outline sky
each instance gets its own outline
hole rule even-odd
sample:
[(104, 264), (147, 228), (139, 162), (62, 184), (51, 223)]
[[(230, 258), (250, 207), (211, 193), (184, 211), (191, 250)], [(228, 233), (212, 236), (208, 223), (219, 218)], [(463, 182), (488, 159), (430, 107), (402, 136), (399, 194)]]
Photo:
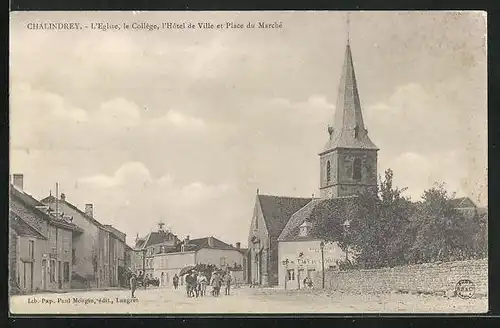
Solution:
[[(25, 191), (40, 199), (54, 192), (56, 181), (68, 201), (83, 209), (86, 203), (94, 203), (94, 217), (103, 224), (111, 224), (127, 234), (127, 243), (133, 245), (136, 234), (143, 235), (155, 229), (160, 220), (180, 238), (214, 236), (228, 243), (247, 242), (257, 188), (261, 194), (306, 197), (319, 194), (319, 154), (328, 138), (327, 126), (332, 124), (347, 35), (346, 13), (338, 12), (15, 12), (11, 14), (10, 49), (10, 93), (11, 173), (23, 173)], [(436, 182), (445, 182), (448, 190), (460, 196), (469, 196), (480, 205), (487, 205), (487, 98), (486, 15), (480, 12), (352, 12), (350, 18), (350, 41), (365, 123), (371, 139), (378, 147), (378, 174), (392, 168), (396, 186), (409, 188), (405, 194), (415, 200)], [(152, 23), (170, 22), (255, 23), (260, 22), (281, 23), (282, 28), (259, 29), (127, 30), (29, 30), (26, 25), (31, 22), (53, 22)]]

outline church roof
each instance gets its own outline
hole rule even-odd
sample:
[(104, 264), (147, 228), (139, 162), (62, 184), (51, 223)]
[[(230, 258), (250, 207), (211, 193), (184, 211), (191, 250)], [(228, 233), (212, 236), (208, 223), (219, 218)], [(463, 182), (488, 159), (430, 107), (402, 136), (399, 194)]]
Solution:
[[(292, 216), (287, 226), (283, 231), (278, 240), (281, 241), (300, 241), (320, 239), (325, 236), (325, 228), (329, 231), (326, 233), (332, 235), (329, 237), (334, 238), (343, 231), (343, 224), (347, 218), (347, 214), (356, 209), (357, 200), (357, 196), (350, 196), (328, 199), (316, 199), (312, 201), (299, 211)], [(310, 222), (311, 228), (307, 236), (300, 236), (300, 226), (306, 219)], [(324, 226), (324, 222), (328, 222), (328, 226)]]
[(312, 200), (309, 198), (287, 197), (278, 196), (264, 195), (258, 194), (258, 198), (269, 235), (272, 238), (277, 238), (280, 234), (292, 215)]
[(308, 219), (311, 213), (314, 208), (322, 199), (313, 199), (303, 207), (293, 214), (288, 221), (285, 226), (283, 230), (278, 238), (278, 241), (283, 241), (291, 235), (295, 231), (304, 223), (306, 219)]
[(368, 136), (368, 132), (365, 128), (360, 101), (355, 73), (353, 63), (350, 44), (347, 43), (343, 68), (339, 86), (333, 127), (329, 127), (329, 131), (330, 137), (328, 142), (326, 143), (324, 151), (329, 151), (338, 148), (354, 148), (378, 150), (377, 146), (372, 142)]

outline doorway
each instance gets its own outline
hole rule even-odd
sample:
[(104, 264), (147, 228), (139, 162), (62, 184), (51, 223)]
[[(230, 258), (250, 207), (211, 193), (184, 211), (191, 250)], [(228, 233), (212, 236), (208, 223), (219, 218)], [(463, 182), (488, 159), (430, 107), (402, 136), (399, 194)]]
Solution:
[(46, 290), (47, 288), (47, 280), (46, 282), (47, 276), (47, 260), (43, 259), (42, 262), (42, 290)]

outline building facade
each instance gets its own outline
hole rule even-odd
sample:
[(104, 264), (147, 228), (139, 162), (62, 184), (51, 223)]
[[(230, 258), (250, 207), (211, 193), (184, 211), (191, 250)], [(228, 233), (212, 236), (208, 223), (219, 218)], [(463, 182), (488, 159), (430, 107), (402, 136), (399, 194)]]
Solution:
[(46, 206), (28, 194), (23, 191), (23, 176), (17, 173), (14, 177), (14, 184), (10, 186), (9, 215), (9, 224), (10, 246), (11, 282), (22, 292), (53, 291), (70, 289), (72, 280), (71, 273), (73, 240), (82, 234), (83, 230), (72, 223), (72, 218), (62, 213), (50, 211)]
[[(328, 139), (324, 148), (320, 155), (320, 170), (319, 179), (320, 198), (295, 198), (275, 196), (257, 196), (249, 237), (249, 282), (254, 284), (271, 285), (278, 284), (283, 287), (289, 282), (298, 287), (303, 279), (324, 266), (335, 267), (338, 262), (346, 258), (336, 243), (325, 245), (322, 252), (322, 259), (319, 263), (318, 250), (322, 242), (315, 230), (318, 223), (328, 219), (339, 228), (332, 232), (332, 240), (336, 240), (334, 235), (349, 223), (344, 220), (346, 211), (356, 210), (357, 194), (377, 191), (377, 155), (379, 148), (370, 140), (363, 118), (350, 44), (347, 42), (344, 61), (338, 90), (337, 103), (333, 124), (328, 127)], [(348, 260), (350, 251), (346, 251), (347, 255)]]
[(84, 232), (75, 237), (73, 241), (72, 254), (72, 264), (73, 288), (93, 288), (114, 287), (119, 286), (119, 259), (125, 259), (125, 234), (109, 225), (103, 225), (94, 218), (94, 211), (93, 204), (85, 204), (85, 211), (81, 210), (76, 206), (67, 201), (65, 193), (62, 193), (59, 199), (50, 195), (40, 201), (53, 209), (72, 217), (73, 223)]
[(278, 285), (278, 243), (277, 238), (288, 221), (291, 215), (310, 202), (311, 198), (300, 198), (263, 195), (257, 194), (255, 202), (253, 216), (250, 227), (248, 242), (247, 268), (246, 283), (257, 285), (272, 286)]
[[(234, 279), (234, 283), (239, 284), (243, 283), (243, 271), (245, 259), (244, 252), (240, 252), (239, 243), (236, 248), (214, 237), (208, 237), (196, 239), (189, 239), (188, 237), (178, 244), (176, 250), (170, 250), (166, 249), (162, 252), (154, 254), (152, 264), (152, 278), (158, 278), (160, 282), (160, 286), (171, 286), (173, 277), (181, 271), (184, 267), (191, 266), (195, 266), (199, 264), (213, 265), (222, 270), (231, 270)], [(183, 276), (179, 282), (184, 283)]]

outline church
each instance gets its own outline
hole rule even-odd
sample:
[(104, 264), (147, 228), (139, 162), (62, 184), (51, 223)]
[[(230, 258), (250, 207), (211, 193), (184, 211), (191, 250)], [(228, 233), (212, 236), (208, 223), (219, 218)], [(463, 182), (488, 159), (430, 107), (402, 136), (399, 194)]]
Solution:
[(336, 243), (324, 243), (314, 232), (315, 224), (326, 218), (334, 218), (342, 223), (344, 229), (348, 229), (350, 223), (342, 217), (352, 206), (356, 206), (356, 194), (377, 189), (377, 154), (379, 149), (370, 139), (364, 123), (350, 44), (348, 36), (338, 92), (334, 120), (327, 128), (328, 138), (323, 151), (319, 153), (320, 169), (320, 198), (302, 198), (262, 195), (257, 192), (253, 216), (251, 223), (248, 240), (247, 273), (248, 283), (258, 285), (300, 288), (304, 277), (312, 276), (315, 271), (336, 267), (338, 260), (351, 259), (350, 254), (341, 250)]

